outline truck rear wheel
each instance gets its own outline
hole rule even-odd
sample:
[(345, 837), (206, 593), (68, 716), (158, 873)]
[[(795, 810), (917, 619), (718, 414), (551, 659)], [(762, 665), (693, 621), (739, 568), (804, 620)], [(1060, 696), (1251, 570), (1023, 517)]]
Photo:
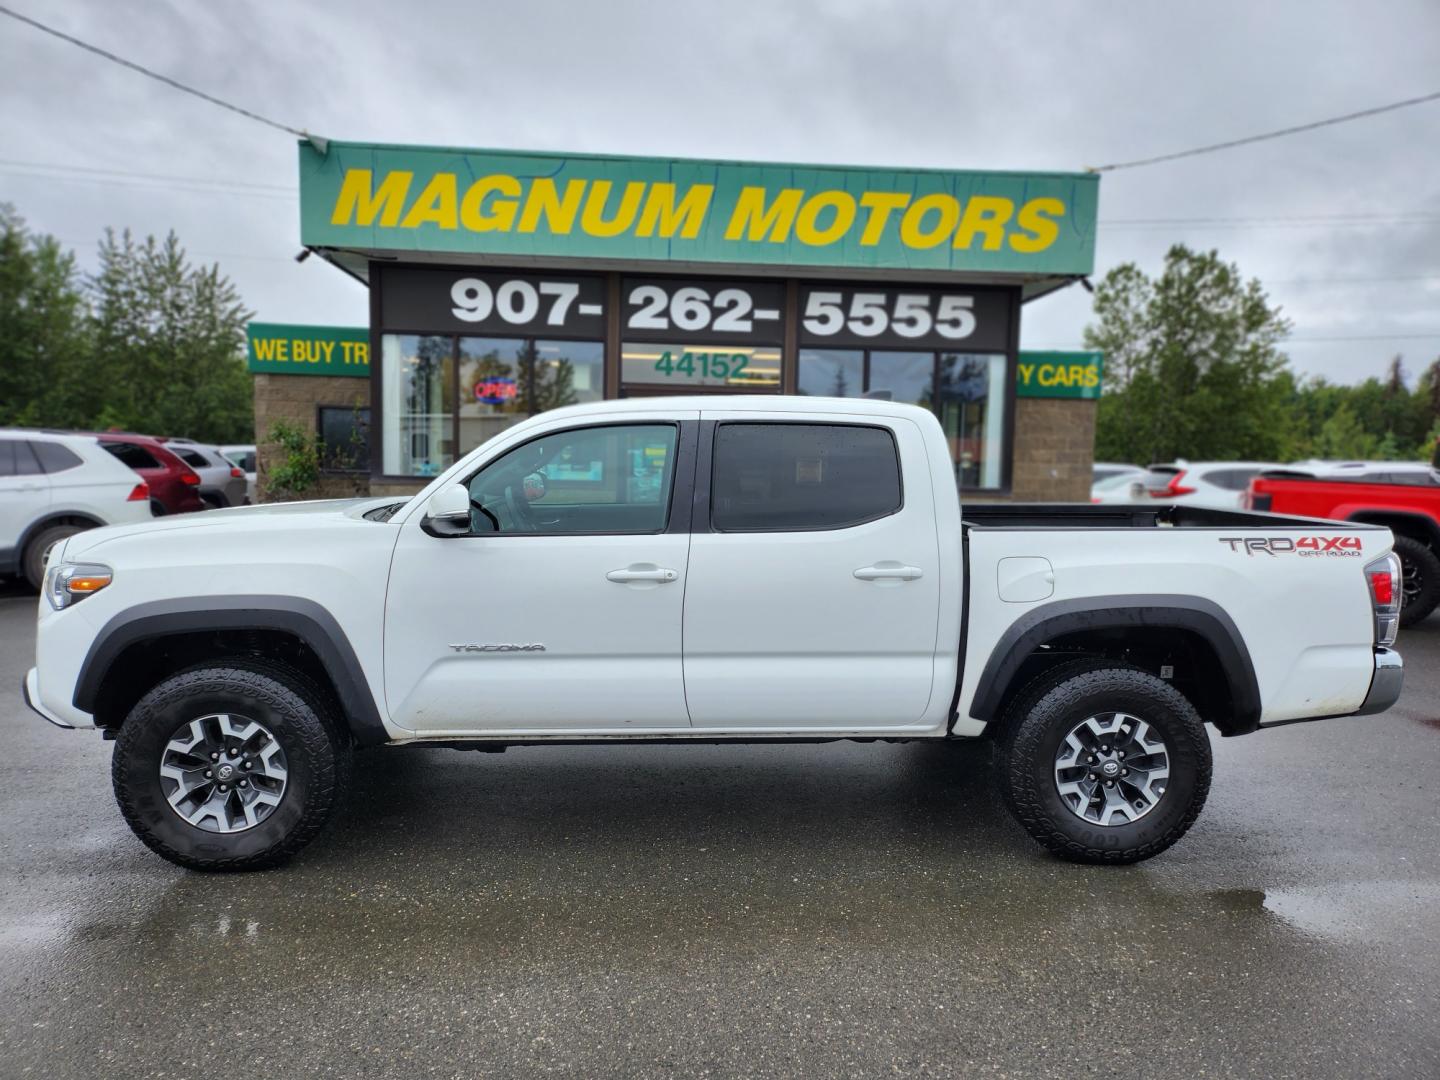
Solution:
[(112, 761), (112, 780), (118, 804), (130, 828), (155, 852), (178, 865), (201, 870), (249, 870), (277, 865), (301, 849), (319, 832), (342, 795), (349, 773), (349, 746), (318, 688), (300, 673), (278, 665), (225, 663), (180, 672), (157, 685), (139, 701), (121, 726)]
[(1208, 735), (1193, 705), (1171, 685), (1145, 671), (1107, 661), (1083, 661), (1062, 666), (1021, 693), (1005, 717), (1000, 772), (1001, 791), (1011, 812), (1036, 840), (1062, 858), (1085, 863), (1132, 863), (1146, 859), (1170, 847), (1190, 828), (1203, 806), (1210, 784), (1212, 764)]
[(1422, 620), (1434, 611), (1440, 600), (1440, 557), (1427, 545), (1412, 537), (1397, 535), (1394, 539), (1394, 552), (1400, 557), (1402, 570), (1402, 606), (1400, 616), (1400, 626), (1410, 626)]

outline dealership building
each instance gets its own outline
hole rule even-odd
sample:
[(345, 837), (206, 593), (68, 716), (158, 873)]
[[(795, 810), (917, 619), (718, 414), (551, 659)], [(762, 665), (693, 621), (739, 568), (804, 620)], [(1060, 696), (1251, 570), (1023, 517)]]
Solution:
[(1023, 306), (1092, 272), (1099, 179), (1093, 174), (941, 171), (451, 149), (314, 141), (300, 143), (301, 240), (305, 248), (369, 288), (369, 327), (343, 328), (254, 324), (249, 333), (262, 487), (267, 466), (266, 434), (282, 419), (320, 433), (325, 470), (319, 494), (413, 492), (467, 451), (527, 416), (567, 404), (622, 397), (734, 393), (877, 397), (917, 404), (934, 412), (949, 440), (958, 484), (971, 499), (1074, 500), (1088, 497), (1101, 366), (1097, 353), (1029, 354), (1018, 351)]

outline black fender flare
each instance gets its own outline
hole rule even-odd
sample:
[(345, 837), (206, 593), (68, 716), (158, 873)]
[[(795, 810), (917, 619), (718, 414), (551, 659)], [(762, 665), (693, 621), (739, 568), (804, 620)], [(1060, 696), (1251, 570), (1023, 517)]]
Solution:
[(1406, 532), (1396, 534), (1392, 522), (1401, 522), (1413, 526), (1416, 532), (1425, 537), (1428, 545), (1440, 555), (1440, 522), (1426, 514), (1403, 510), (1375, 509), (1355, 511), (1348, 520), (1355, 523), (1377, 525), (1391, 529), (1393, 535), (1411, 535)]
[(1200, 636), (1212, 647), (1224, 671), (1234, 708), (1233, 727), (1235, 733), (1254, 731), (1258, 727), (1261, 707), (1258, 684), (1248, 648), (1230, 616), (1217, 603), (1201, 597), (1176, 594), (1105, 595), (1054, 602), (1035, 608), (1019, 618), (1001, 635), (982, 672), (969, 715), (986, 722), (996, 719), (1005, 696), (1024, 661), (1041, 645), (1063, 635), (1090, 630), (1147, 628), (1187, 630)]
[(177, 634), (227, 630), (279, 630), (295, 635), (315, 653), (329, 676), (356, 745), (365, 746), (386, 742), (390, 738), (377, 709), (366, 676), (345, 633), (333, 615), (319, 603), (303, 598), (273, 595), (233, 595), (160, 600), (137, 605), (109, 619), (93, 641), (82, 664), (73, 697), (75, 708), (93, 714), (101, 687), (117, 658), (131, 645)]

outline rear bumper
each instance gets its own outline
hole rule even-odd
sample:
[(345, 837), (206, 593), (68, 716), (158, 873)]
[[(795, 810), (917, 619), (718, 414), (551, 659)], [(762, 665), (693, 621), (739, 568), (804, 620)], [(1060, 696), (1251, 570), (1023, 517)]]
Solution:
[(1400, 654), (1392, 649), (1380, 647), (1374, 653), (1374, 672), (1369, 691), (1361, 707), (1355, 715), (1372, 715), (1384, 712), (1396, 703), (1402, 691), (1404, 674), (1403, 660)]
[(73, 726), (60, 718), (41, 704), (38, 681), (38, 669), (32, 667), (27, 673), (22, 683), (22, 690), (25, 702), (28, 707), (55, 726), (69, 730), (73, 730)]

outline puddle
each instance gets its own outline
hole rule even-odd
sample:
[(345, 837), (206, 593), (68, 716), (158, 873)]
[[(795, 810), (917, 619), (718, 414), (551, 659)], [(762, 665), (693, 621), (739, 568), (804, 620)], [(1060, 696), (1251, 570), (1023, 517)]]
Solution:
[(1426, 882), (1392, 881), (1373, 881), (1330, 885), (1325, 887), (1270, 891), (1264, 896), (1263, 908), (1300, 931), (1315, 935), (1350, 940), (1394, 939), (1401, 944), (1438, 937), (1435, 910), (1440, 901), (1440, 885)]

